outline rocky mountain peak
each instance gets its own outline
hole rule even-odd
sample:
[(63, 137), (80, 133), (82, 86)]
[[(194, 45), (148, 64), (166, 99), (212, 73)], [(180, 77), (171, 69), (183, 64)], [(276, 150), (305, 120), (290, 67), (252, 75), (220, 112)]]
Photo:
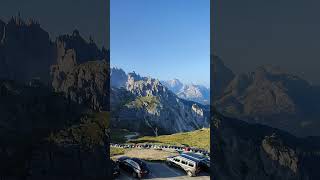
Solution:
[(91, 60), (100, 60), (107, 59), (108, 57), (108, 51), (102, 48), (98, 48), (96, 44), (91, 41), (88, 42), (88, 41), (83, 38), (78, 30), (74, 30), (72, 34), (70, 35), (63, 35), (58, 37), (56, 41), (57, 44), (60, 44), (59, 47), (63, 48), (62, 51), (68, 51), (69, 49), (73, 49), (76, 53), (77, 59), (77, 63), (82, 63)]
[(159, 80), (149, 77), (142, 77), (139, 75), (135, 73), (129, 73), (128, 76), (128, 80), (126, 86), (128, 91), (129, 91), (136, 95), (141, 96), (160, 96), (165, 92), (167, 91), (165, 87), (161, 84)]
[[(160, 82), (159, 80), (151, 77), (143, 77), (134, 72), (127, 74), (126, 88), (121, 88), (125, 79), (125, 74), (123, 70), (113, 68), (113, 71), (111, 79), (112, 91), (111, 101), (113, 109), (115, 115), (117, 113), (117, 123), (120, 128), (127, 128), (136, 131), (140, 131), (144, 133), (149, 133), (156, 129), (158, 134), (166, 133), (170, 133), (186, 131), (198, 129), (204, 127), (208, 127), (208, 112), (201, 106), (192, 102), (181, 99)], [(121, 80), (118, 84), (116, 80)]]
[(178, 93), (181, 89), (182, 87), (183, 89), (183, 83), (179, 80), (175, 78), (175, 79), (170, 80), (161, 82), (166, 86), (172, 91), (175, 93)]
[(162, 84), (181, 98), (188, 100), (189, 100), (204, 104), (209, 104), (210, 102), (210, 89), (202, 85), (188, 84), (183, 84), (180, 80), (176, 79), (172, 79), (174, 80), (162, 81), (161, 82)]
[(3, 78), (15, 80), (23, 83), (29, 81), (33, 78), (38, 77), (44, 82), (49, 82), (49, 67), (53, 62), (55, 58), (54, 53), (54, 47), (51, 42), (49, 36), (48, 32), (42, 29), (38, 23), (34, 20), (30, 20), (26, 23), (21, 17), (15, 17), (10, 19), (7, 23), (3, 22), (0, 23), (0, 35), (1, 40), (0, 53), (0, 76)]

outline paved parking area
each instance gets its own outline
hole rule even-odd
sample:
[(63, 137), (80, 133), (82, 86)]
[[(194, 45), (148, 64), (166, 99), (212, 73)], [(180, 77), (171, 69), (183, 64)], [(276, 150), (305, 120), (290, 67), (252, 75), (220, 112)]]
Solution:
[[(203, 180), (209, 180), (210, 178), (209, 174), (205, 173), (201, 173), (196, 177), (191, 177), (187, 176), (185, 172), (182, 170), (175, 168), (167, 166), (165, 163), (159, 163), (147, 162), (151, 172), (150, 172), (149, 176), (144, 179), (163, 179), (161, 180), (170, 179), (184, 179)], [(121, 171), (121, 174), (117, 180), (132, 180), (135, 178), (133, 178), (128, 174), (125, 172)]]

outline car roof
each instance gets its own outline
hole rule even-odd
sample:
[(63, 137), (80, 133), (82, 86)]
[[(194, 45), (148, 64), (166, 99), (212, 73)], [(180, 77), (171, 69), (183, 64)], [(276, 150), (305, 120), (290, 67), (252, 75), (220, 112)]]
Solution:
[(194, 158), (200, 160), (204, 160), (208, 158), (204, 156), (199, 154), (191, 153), (183, 153), (180, 155), (183, 155), (185, 157), (189, 157)]
[(201, 161), (201, 160), (198, 159), (191, 156), (189, 156), (185, 154), (181, 154), (180, 156), (188, 160), (189, 160), (193, 161), (197, 163)]

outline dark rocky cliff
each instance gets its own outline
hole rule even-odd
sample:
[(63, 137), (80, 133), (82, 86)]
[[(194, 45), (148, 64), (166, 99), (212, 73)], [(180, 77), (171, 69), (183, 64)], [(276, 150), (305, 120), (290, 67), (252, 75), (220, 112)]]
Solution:
[(261, 125), (253, 124), (249, 124), (240, 120), (224, 117), (220, 115), (216, 115), (212, 123), (212, 134), (213, 170), (213, 176), (218, 180), (240, 179), (245, 180), (253, 179), (266, 180), (314, 180), (320, 178), (320, 173), (317, 166), (320, 164), (320, 138), (298, 138), (280, 130)]
[(0, 179), (69, 179), (108, 179), (110, 169), (108, 155), (109, 149), (106, 131), (109, 125), (109, 105), (108, 100), (109, 94), (108, 71), (109, 51), (102, 48), (101, 51), (92, 41), (88, 42), (83, 39), (77, 30), (71, 35), (60, 36), (56, 41), (52, 42), (47, 32), (41, 28), (40, 24), (32, 20), (24, 21), (19, 17), (11, 19), (7, 24), (0, 21), (0, 33), (1, 37), (0, 48), (0, 135)]
[(0, 55), (0, 77), (17, 81), (22, 82), (28, 81), (34, 78), (39, 78), (44, 82), (48, 82), (49, 78), (49, 73), (50, 65), (54, 62), (55, 58), (54, 46), (49, 37), (49, 35), (46, 31), (41, 28), (40, 24), (39, 24), (33, 20), (24, 21), (19, 17), (13, 17), (9, 22), (5, 23), (0, 23), (1, 28), (0, 35), (1, 33), (0, 50), (1, 54)]

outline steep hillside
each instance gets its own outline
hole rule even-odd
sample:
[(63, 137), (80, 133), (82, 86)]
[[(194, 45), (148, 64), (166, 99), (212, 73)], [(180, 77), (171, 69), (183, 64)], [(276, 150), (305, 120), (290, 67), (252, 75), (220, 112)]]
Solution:
[(249, 124), (241, 120), (229, 118), (216, 114), (212, 122), (212, 132), (211, 139), (214, 165), (213, 168), (213, 173), (216, 179), (220, 180), (239, 179), (247, 180), (251, 179), (268, 180), (272, 180), (276, 179), (283, 180), (311, 180), (320, 178), (320, 174), (317, 167), (320, 163), (320, 139), (315, 137), (303, 138), (298, 138), (280, 130), (257, 124)]
[[(16, 84), (14, 81), (0, 81), (0, 111), (1, 115), (0, 122), (0, 147), (4, 150), (0, 152), (0, 173), (1, 177), (10, 177), (12, 178), (29, 176), (31, 179), (52, 178), (60, 174), (60, 180), (71, 176), (85, 178), (107, 177), (106, 169), (107, 165), (106, 154), (106, 146), (107, 140), (104, 133), (108, 125), (102, 117), (108, 118), (108, 115), (98, 116), (85, 106), (73, 102), (67, 99), (63, 95), (51, 91), (41, 83), (34, 83), (28, 86)], [(80, 162), (83, 166), (74, 166)], [(94, 171), (86, 167), (95, 167)]]

